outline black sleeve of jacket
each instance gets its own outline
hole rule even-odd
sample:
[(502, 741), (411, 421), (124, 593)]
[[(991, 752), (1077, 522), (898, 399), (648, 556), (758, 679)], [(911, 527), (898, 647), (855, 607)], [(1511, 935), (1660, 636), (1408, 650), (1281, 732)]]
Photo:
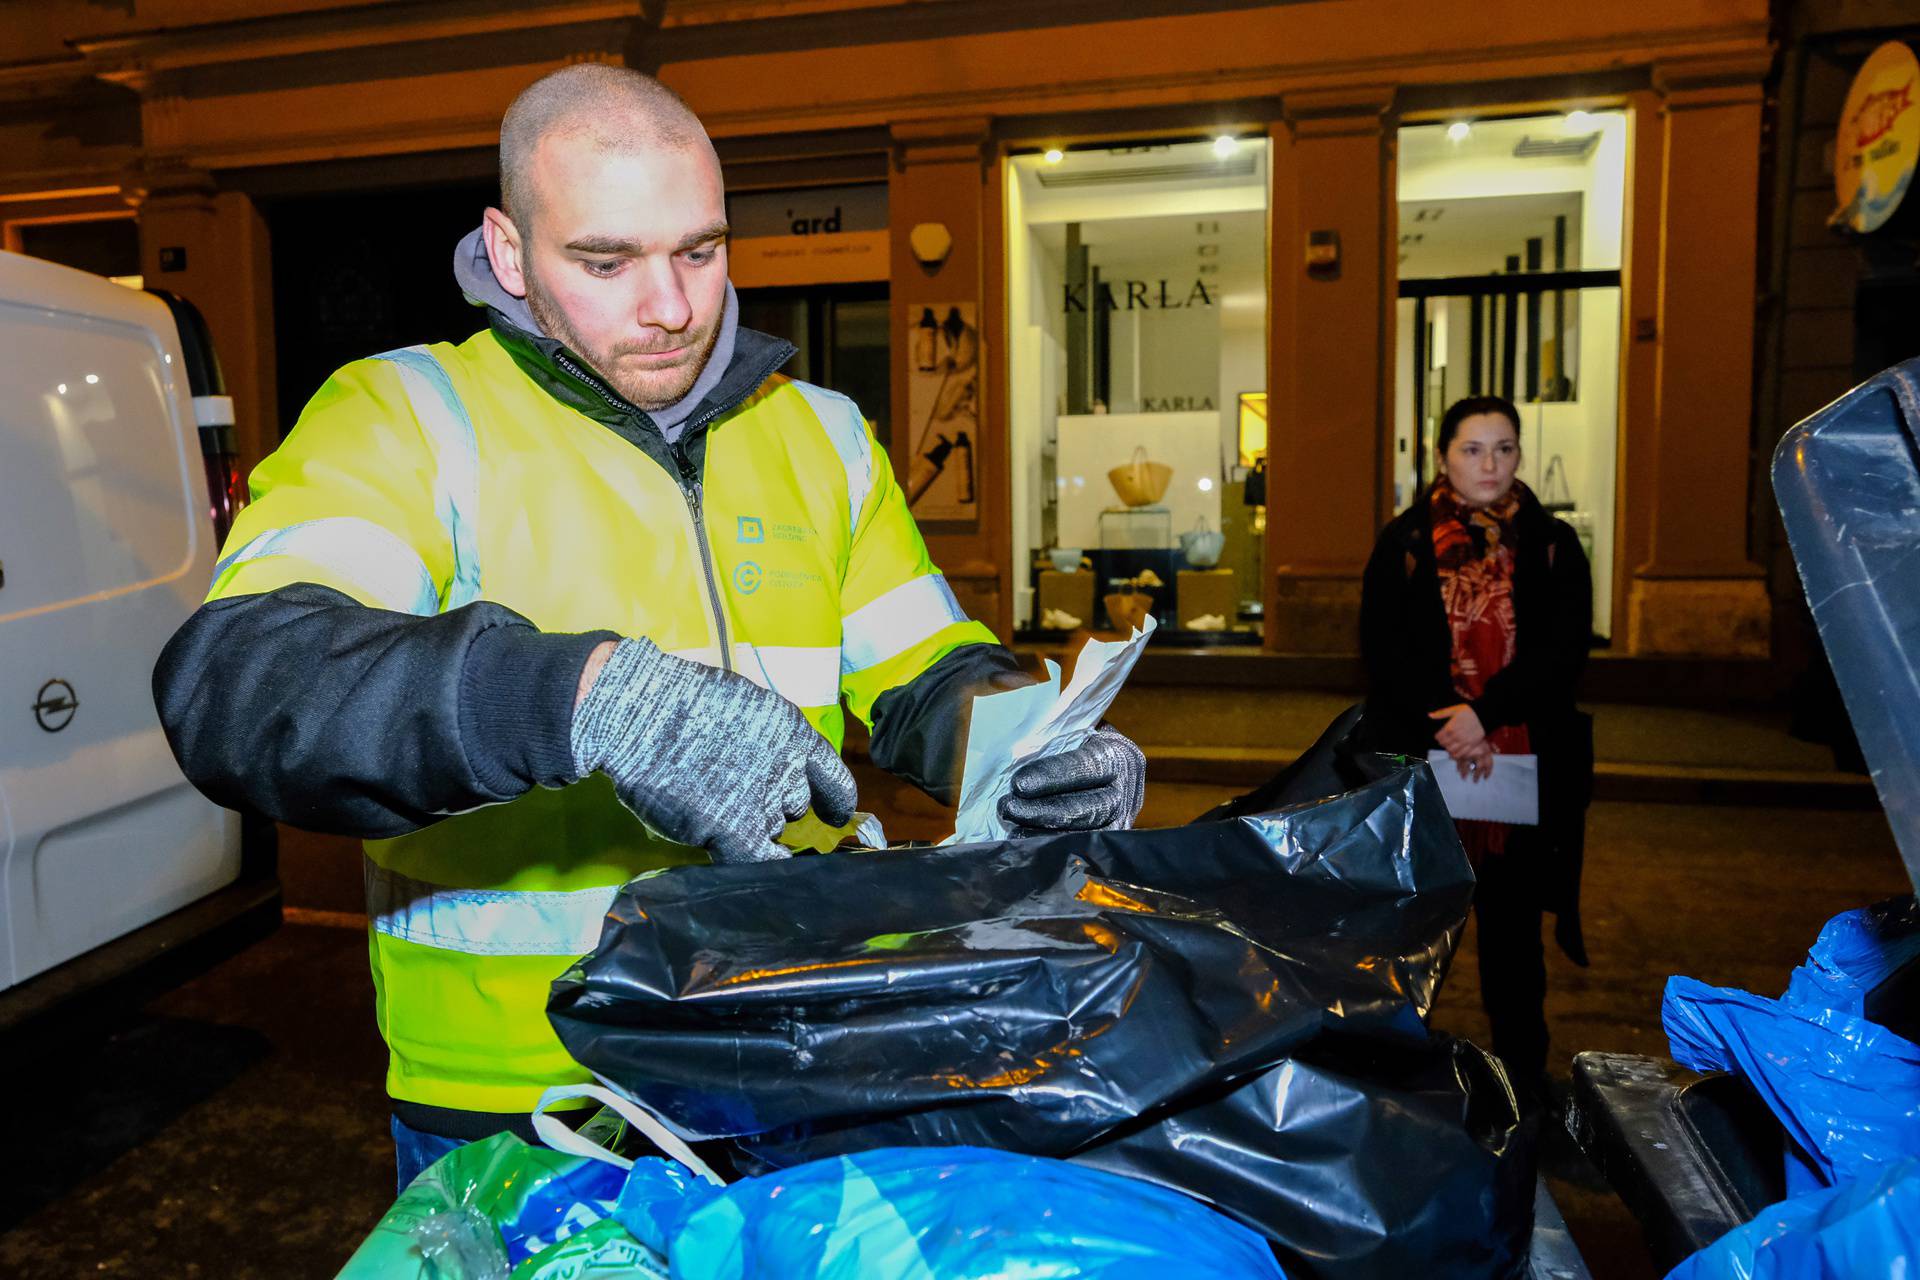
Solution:
[(1592, 593), (1590, 569), (1582, 547), (1568, 525), (1554, 521), (1553, 554), (1546, 576), (1547, 589), (1538, 621), (1542, 634), (1528, 637), (1511, 663), (1489, 678), (1480, 697), (1472, 704), (1486, 731), (1548, 717), (1573, 707), (1578, 681), (1588, 659), (1592, 625)]
[(958, 801), (973, 699), (976, 695), (1004, 691), (1038, 683), (1021, 669), (1015, 655), (999, 644), (977, 643), (954, 649), (909, 683), (889, 690), (875, 699), (870, 751), (874, 763), (914, 784), (949, 806)]
[(1430, 746), (1432, 734), (1426, 722), (1427, 705), (1420, 678), (1425, 666), (1416, 650), (1420, 632), (1412, 607), (1412, 589), (1405, 562), (1406, 553), (1398, 538), (1384, 533), (1377, 542), (1363, 574), (1360, 616), (1361, 651), (1366, 680), (1370, 738), (1381, 747), (1410, 753)]
[(578, 678), (593, 647), (616, 634), (546, 635), (509, 609), (483, 601), (431, 618), (370, 608), (328, 587), (300, 582), (271, 592), (203, 604), (166, 646), (154, 671), (154, 692), (162, 726), (187, 778), (217, 804), (256, 811), (313, 830), (371, 838), (393, 837), (429, 824), (441, 816), (514, 798), (536, 785), (557, 786), (574, 780), (570, 735)]

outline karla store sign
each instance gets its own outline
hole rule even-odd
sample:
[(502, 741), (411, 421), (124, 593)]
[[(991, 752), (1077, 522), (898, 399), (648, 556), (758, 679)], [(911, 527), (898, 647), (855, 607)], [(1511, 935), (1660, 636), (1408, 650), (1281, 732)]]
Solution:
[(1063, 308), (1066, 312), (1179, 310), (1215, 306), (1216, 299), (1203, 280), (1195, 279), (1190, 287), (1174, 284), (1163, 278), (1156, 281), (1131, 279), (1085, 283), (1070, 283), (1063, 285)]

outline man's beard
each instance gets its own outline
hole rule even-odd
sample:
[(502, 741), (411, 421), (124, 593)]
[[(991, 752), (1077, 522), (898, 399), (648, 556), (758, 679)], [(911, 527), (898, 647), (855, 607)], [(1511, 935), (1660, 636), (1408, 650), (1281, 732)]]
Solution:
[(694, 354), (677, 364), (649, 369), (630, 368), (621, 362), (622, 355), (645, 352), (651, 348), (635, 343), (621, 343), (607, 349), (593, 349), (574, 329), (529, 273), (526, 299), (531, 313), (544, 332), (580, 356), (625, 399), (644, 411), (662, 410), (678, 402), (688, 394), (713, 355), (724, 311), (716, 311), (706, 329), (673, 336), (669, 346), (689, 346)]

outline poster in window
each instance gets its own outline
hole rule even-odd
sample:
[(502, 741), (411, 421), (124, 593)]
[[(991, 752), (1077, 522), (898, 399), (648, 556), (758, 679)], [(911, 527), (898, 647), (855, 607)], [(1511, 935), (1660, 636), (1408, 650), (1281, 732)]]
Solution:
[(912, 511), (919, 519), (972, 520), (978, 516), (977, 479), (980, 343), (973, 302), (924, 305), (911, 320), (907, 345), (909, 394), (907, 496)]

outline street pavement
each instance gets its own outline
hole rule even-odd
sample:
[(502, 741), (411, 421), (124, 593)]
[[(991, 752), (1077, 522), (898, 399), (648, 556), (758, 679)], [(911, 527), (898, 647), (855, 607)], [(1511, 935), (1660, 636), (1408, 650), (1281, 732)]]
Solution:
[[(293, 923), (228, 962), (139, 1008), (14, 1040), (1, 1065), (13, 1105), (0, 1206), (0, 1276), (331, 1276), (393, 1199), (392, 1164), (364, 931), (344, 886), (359, 884), (358, 853), (346, 841), (289, 838), (282, 854)], [(1585, 909), (1592, 968), (1576, 969), (1550, 948), (1549, 1018), (1559, 1073), (1579, 1048), (1662, 1054), (1658, 1015), (1661, 986), (1671, 973), (1774, 994), (1830, 914), (1910, 889), (1879, 812), (1602, 802), (1593, 811)], [(1549, 1152), (1552, 1188), (1596, 1277), (1653, 1276), (1632, 1219), (1574, 1155)], [(1434, 1016), (1434, 1025), (1484, 1043), (1470, 928)], [(1154, 784), (1144, 824), (1184, 822), (1230, 794), (1227, 788)]]

